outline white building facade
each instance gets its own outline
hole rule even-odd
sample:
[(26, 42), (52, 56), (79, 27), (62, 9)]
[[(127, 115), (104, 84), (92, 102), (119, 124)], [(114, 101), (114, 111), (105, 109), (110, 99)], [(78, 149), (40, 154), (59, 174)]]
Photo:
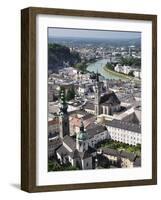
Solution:
[(118, 120), (112, 120), (112, 122), (108, 122), (106, 125), (109, 134), (111, 139), (115, 141), (121, 142), (127, 144), (135, 146), (138, 144), (141, 144), (141, 126), (136, 124), (132, 124), (127, 122), (123, 122)]

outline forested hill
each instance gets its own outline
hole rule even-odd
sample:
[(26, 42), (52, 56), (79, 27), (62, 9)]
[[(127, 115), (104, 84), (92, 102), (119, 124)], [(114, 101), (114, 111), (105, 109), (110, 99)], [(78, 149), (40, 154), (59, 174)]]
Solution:
[(65, 46), (59, 44), (53, 43), (52, 44), (48, 44), (48, 69), (52, 70), (53, 72), (57, 72), (58, 70), (63, 68), (67, 66), (72, 66), (81, 61), (81, 59), (78, 53), (73, 51), (72, 53), (69, 48)]

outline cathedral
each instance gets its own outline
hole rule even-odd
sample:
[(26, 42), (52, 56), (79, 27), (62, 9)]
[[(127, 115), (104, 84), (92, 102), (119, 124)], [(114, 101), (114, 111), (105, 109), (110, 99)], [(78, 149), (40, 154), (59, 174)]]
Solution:
[(96, 155), (96, 150), (92, 148), (88, 145), (88, 136), (84, 128), (83, 122), (81, 122), (80, 131), (77, 135), (75, 141), (71, 136), (67, 135), (62, 139), (62, 145), (57, 149), (56, 153), (59, 160), (61, 164), (65, 164), (70, 163), (71, 165), (76, 167), (80, 169), (91, 169), (94, 167), (93, 164), (93, 159)]
[(87, 102), (85, 106), (84, 104), (84, 110), (92, 114), (95, 114), (97, 116), (101, 114), (109, 115), (113, 115), (115, 112), (119, 112), (121, 108), (120, 103), (121, 103), (120, 101), (114, 92), (109, 91), (103, 94), (101, 94), (101, 82), (99, 80), (99, 75), (97, 72), (96, 76), (95, 89), (95, 98), (93, 102)]
[(97, 71), (96, 77), (95, 94), (95, 98), (94, 107), (95, 115), (97, 116), (101, 114), (104, 114), (111, 115), (115, 112), (121, 111), (120, 110), (120, 102), (115, 93), (113, 92), (109, 92), (102, 95), (101, 94), (101, 88), (99, 79), (99, 75)]

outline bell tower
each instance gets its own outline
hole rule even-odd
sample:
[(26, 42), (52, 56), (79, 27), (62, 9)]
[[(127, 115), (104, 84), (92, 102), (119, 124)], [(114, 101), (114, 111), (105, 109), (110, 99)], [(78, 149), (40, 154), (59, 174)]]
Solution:
[(62, 90), (61, 93), (60, 97), (59, 110), (59, 130), (60, 138), (62, 138), (66, 135), (69, 135), (69, 116), (67, 111), (68, 107), (67, 103), (66, 103), (64, 90)]
[(84, 129), (83, 119), (81, 119), (80, 131), (77, 135), (76, 142), (76, 147), (79, 152), (84, 152), (88, 150), (88, 143), (87, 139), (88, 141), (88, 136), (85, 130)]
[(96, 78), (95, 93), (95, 114), (98, 116), (100, 113), (100, 94), (101, 96), (100, 88), (99, 75), (97, 70)]

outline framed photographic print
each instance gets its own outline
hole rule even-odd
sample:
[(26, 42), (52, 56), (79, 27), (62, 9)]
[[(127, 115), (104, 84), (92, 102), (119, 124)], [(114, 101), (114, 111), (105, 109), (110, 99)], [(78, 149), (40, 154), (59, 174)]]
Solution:
[(21, 108), (22, 112), (21, 123), (21, 189), (30, 192), (84, 189), (144, 185), (153, 185), (157, 183), (157, 60), (157, 16), (153, 15), (72, 10), (45, 8), (31, 8), (21, 10), (21, 68), (22, 72), (21, 93)]

